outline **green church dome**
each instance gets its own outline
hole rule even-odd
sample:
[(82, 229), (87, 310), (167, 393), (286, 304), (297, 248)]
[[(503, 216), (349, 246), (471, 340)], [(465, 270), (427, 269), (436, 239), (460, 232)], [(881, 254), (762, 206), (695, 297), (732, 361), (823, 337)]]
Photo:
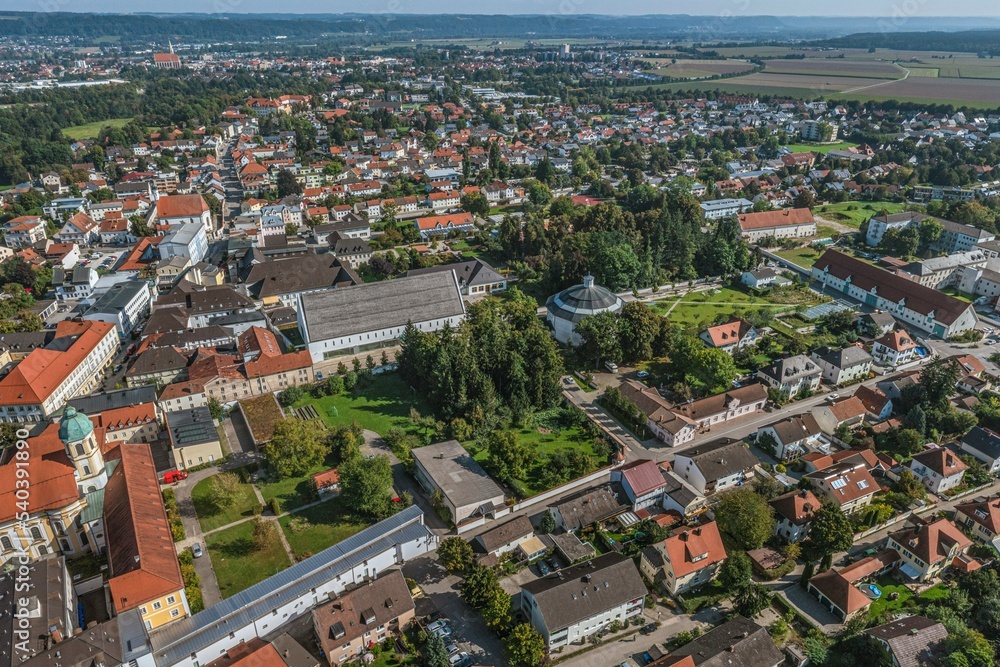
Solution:
[(59, 427), (59, 437), (62, 442), (67, 443), (82, 441), (93, 432), (93, 424), (89, 418), (72, 407), (67, 407), (65, 411)]

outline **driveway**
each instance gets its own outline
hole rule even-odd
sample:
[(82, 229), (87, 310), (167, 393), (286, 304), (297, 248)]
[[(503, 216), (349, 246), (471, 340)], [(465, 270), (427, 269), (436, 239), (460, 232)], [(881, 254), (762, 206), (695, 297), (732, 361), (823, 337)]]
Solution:
[(424, 594), (450, 623), (460, 644), (468, 644), (462, 646), (477, 664), (501, 664), (504, 650), (500, 639), (486, 627), (479, 613), (472, 609), (461, 597), (459, 593), (460, 578), (450, 574), (440, 565), (435, 552), (402, 564), (403, 575), (415, 580), (420, 586)]

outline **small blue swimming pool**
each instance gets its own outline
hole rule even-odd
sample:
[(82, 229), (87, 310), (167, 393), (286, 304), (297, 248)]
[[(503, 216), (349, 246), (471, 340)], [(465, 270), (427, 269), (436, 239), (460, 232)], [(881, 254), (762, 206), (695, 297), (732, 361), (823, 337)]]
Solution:
[(926, 356), (928, 355), (928, 351), (926, 348), (922, 347), (917, 347), (916, 349), (916, 353), (920, 356)]

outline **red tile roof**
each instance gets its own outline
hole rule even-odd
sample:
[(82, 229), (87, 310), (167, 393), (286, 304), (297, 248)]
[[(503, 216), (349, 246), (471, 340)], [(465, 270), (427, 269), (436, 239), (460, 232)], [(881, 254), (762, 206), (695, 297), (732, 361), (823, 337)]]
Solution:
[[(719, 563), (726, 559), (727, 555), (716, 523), (714, 521), (695, 528), (686, 528), (667, 538), (664, 543), (666, 554), (674, 573), (676, 579)], [(700, 556), (706, 556), (696, 561)]]
[(815, 222), (812, 211), (806, 208), (799, 208), (795, 209), (782, 209), (771, 211), (744, 213), (738, 216), (739, 224), (744, 231), (767, 229), (810, 224)]
[(28, 439), (28, 460), (23, 468), (19, 468), (15, 459), (0, 467), (0, 523), (5, 523), (14, 519), (24, 508), (17, 505), (16, 490), (17, 470), (22, 469), (27, 471), (30, 493), (27, 499), (27, 510), (29, 514), (65, 507), (80, 498), (75, 476), (75, 471), (66, 454), (64, 446), (58, 437), (58, 424), (51, 424), (37, 437)]
[(104, 519), (108, 548), (110, 600), (119, 614), (148, 602), (181, 590), (184, 586), (169, 525), (158, 484), (158, 479), (149, 444), (122, 444), (119, 449), (122, 460), (107, 483), (105, 494)]
[(638, 497), (665, 486), (665, 481), (656, 463), (651, 460), (645, 459), (632, 462), (622, 468), (622, 476), (628, 483), (634, 494)]
[(706, 331), (714, 347), (718, 348), (725, 347), (739, 343), (745, 337), (752, 327), (749, 323), (739, 317), (734, 317), (729, 322), (711, 327), (709, 327)]
[(203, 213), (209, 210), (208, 206), (201, 194), (193, 194), (189, 195), (166, 195), (159, 198), (156, 204), (158, 218), (198, 217)]

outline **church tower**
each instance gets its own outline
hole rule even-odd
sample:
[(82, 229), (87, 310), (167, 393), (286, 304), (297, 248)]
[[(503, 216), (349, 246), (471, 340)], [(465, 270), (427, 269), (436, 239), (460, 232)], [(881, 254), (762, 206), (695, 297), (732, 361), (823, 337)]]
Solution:
[(108, 483), (104, 457), (94, 431), (93, 424), (89, 418), (72, 407), (67, 407), (60, 422), (58, 435), (64, 446), (68, 457), (76, 469), (76, 477), (79, 491), (81, 495), (103, 488)]

